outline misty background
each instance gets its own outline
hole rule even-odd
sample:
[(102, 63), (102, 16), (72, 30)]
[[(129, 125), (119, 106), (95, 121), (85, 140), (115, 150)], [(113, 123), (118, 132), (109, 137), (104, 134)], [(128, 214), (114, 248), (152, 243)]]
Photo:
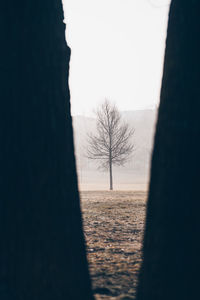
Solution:
[(87, 145), (87, 132), (95, 129), (95, 116), (94, 111), (105, 98), (116, 104), (126, 120), (135, 130), (133, 139), (135, 150), (127, 166), (113, 169), (114, 187), (121, 189), (146, 188), (148, 182), (150, 161), (157, 109), (159, 102), (164, 56), (169, 0), (63, 0), (67, 28), (66, 33), (67, 42), (71, 49), (70, 74), (69, 82), (71, 97), (71, 109), (73, 120), (75, 139), (76, 156), (79, 179), (81, 189), (108, 189), (108, 174), (98, 170), (94, 162), (88, 160), (85, 156)]
[[(118, 167), (116, 166), (113, 167), (114, 189), (122, 189), (126, 190), (137, 189), (146, 189), (148, 184), (150, 162), (153, 140), (157, 111), (148, 109), (150, 110), (127, 111), (121, 112), (122, 116), (135, 131), (132, 139), (135, 149), (128, 163), (123, 166)], [(80, 116), (73, 116), (73, 122), (75, 137), (76, 160), (80, 187), (83, 190), (108, 189), (109, 183), (109, 173), (98, 169), (98, 163), (87, 158), (86, 152), (88, 146), (87, 139), (87, 133), (90, 132), (96, 133), (96, 120), (95, 118)]]

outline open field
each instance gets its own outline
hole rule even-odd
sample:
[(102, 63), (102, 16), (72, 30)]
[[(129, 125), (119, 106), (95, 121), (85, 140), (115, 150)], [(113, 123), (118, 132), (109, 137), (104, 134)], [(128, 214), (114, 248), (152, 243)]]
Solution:
[(134, 299), (138, 273), (141, 261), (141, 245), (143, 234), (146, 200), (146, 192), (140, 191), (82, 191), (81, 195), (84, 226), (84, 230), (87, 243), (88, 258), (90, 266), (90, 271), (93, 283), (93, 290), (95, 291), (96, 299), (128, 299)]
[[(148, 189), (148, 182), (144, 183), (141, 179), (141, 182), (135, 183), (129, 183), (131, 184), (123, 183), (118, 183), (114, 185), (114, 189), (118, 191), (126, 191), (124, 192), (130, 191), (130, 192), (134, 190), (135, 191), (147, 191)], [(79, 185), (79, 189), (86, 192), (89, 191), (104, 191), (108, 189), (109, 188), (109, 184), (107, 183), (103, 183), (103, 181), (102, 179), (102, 183), (98, 183), (98, 185), (95, 183), (80, 183)], [(104, 173), (103, 175), (100, 175), (105, 177)]]

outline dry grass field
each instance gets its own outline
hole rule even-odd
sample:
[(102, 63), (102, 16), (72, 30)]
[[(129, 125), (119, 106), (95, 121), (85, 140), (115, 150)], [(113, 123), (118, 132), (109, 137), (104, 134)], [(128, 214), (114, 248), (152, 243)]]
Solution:
[(145, 216), (146, 196), (146, 192), (140, 191), (89, 191), (82, 191), (81, 195), (83, 216), (85, 237), (87, 242), (87, 250), (94, 293), (97, 299), (122, 299), (126, 300), (130, 299), (134, 299), (135, 295), (138, 274), (141, 262), (141, 249)]

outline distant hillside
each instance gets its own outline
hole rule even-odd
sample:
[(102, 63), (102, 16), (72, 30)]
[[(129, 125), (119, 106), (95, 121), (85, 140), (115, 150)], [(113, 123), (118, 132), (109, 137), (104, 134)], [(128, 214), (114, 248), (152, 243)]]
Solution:
[[(147, 184), (149, 175), (150, 160), (153, 142), (155, 124), (156, 120), (156, 110), (139, 110), (137, 111), (126, 111), (122, 112), (122, 116), (135, 130), (133, 138), (133, 142), (135, 147), (135, 150), (131, 159), (124, 167), (114, 167), (114, 184), (119, 185), (127, 184), (131, 186), (131, 184)], [(97, 169), (97, 165), (92, 161), (91, 161), (86, 158), (87, 141), (87, 132), (95, 132), (96, 128), (96, 119), (82, 116), (73, 117), (74, 134), (76, 154), (77, 166), (79, 177), (79, 183), (83, 186), (96, 186), (98, 189), (102, 185), (106, 186), (108, 182), (108, 174)]]

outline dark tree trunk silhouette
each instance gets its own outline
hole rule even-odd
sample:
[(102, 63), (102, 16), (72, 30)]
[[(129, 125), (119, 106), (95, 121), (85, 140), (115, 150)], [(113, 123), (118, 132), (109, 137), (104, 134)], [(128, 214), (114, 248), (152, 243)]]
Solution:
[(200, 168), (200, 85), (200, 20), (199, 16), (200, 4), (198, 0), (189, 1), (185, 0), (172, 0), (169, 20), (161, 98), (152, 163), (150, 190), (149, 194), (144, 245), (144, 256), (137, 296), (137, 300), (180, 300), (199, 299), (200, 295), (199, 285), (200, 279), (200, 219), (199, 215), (200, 209), (200, 195), (199, 190)]
[(70, 51), (65, 42), (65, 30), (61, 0), (24, 0), (20, 1), (0, 1), (0, 35), (1, 39), (0, 58), (0, 207), (0, 299), (35, 300), (55, 300), (92, 299), (84, 243), (75, 165), (71, 116), (69, 99), (68, 78)]

